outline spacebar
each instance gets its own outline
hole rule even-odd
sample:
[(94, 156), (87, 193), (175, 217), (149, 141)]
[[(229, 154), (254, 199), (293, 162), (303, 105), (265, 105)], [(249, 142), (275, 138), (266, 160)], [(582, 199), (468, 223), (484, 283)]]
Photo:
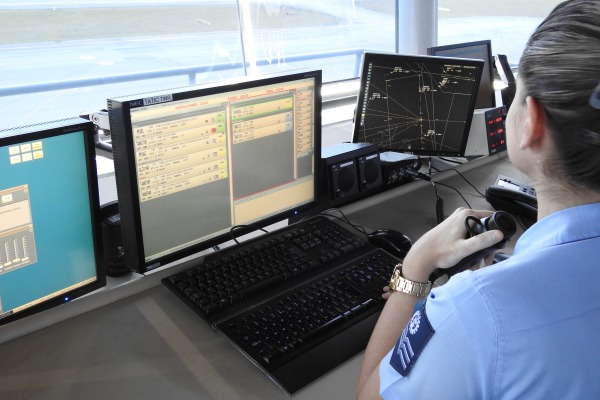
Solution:
[(268, 288), (272, 286), (272, 285), (276, 283), (284, 280), (284, 276), (280, 274), (279, 275), (275, 275), (266, 279), (246, 288), (240, 290), (239, 292), (242, 297), (250, 296), (258, 292)]
[(304, 342), (310, 341), (316, 337), (321, 335), (339, 326), (348, 320), (342, 315), (339, 315), (326, 323), (307, 333), (301, 336), (300, 339)]

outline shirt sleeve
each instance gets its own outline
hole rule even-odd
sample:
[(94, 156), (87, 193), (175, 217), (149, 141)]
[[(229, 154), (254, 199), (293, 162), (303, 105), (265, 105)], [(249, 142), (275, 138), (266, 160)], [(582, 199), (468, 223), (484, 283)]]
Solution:
[[(413, 364), (411, 369), (403, 376), (394, 365), (394, 352), (400, 352), (399, 346), (395, 346), (380, 364), (380, 395), (385, 399), (480, 399), (491, 398), (495, 376), (498, 347), (497, 331), (492, 312), (469, 278), (469, 274), (455, 275), (445, 286), (434, 289), (427, 299), (424, 312), (421, 318), (426, 318), (434, 332), (422, 349), (412, 349), (416, 358), (410, 360)], [(398, 341), (406, 341), (405, 333)]]

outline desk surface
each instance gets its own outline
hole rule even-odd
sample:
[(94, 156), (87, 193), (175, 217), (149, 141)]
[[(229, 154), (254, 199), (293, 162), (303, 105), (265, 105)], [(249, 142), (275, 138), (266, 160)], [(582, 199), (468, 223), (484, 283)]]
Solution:
[[(174, 273), (167, 270), (146, 276), (100, 295), (111, 298), (109, 304), (93, 307), (94, 299), (81, 299), (61, 307), (69, 314), (69, 307), (78, 307), (75, 303), (88, 304), (89, 311), (0, 345), (0, 398), (5, 399), (135, 399), (284, 399), (289, 397), (221, 336), (212, 329), (160, 283), (160, 278)], [(352, 221), (369, 229), (390, 228), (399, 229), (415, 240), (436, 224), (434, 190), (429, 182), (415, 181), (346, 206), (342, 209)], [(354, 390), (362, 355), (360, 354), (293, 395), (293, 399), (311, 399), (354, 398)], [(525, 180), (505, 157), (483, 157), (456, 168), (482, 192), (501, 174), (520, 180)], [(456, 172), (450, 170), (436, 175), (434, 180), (458, 188), (473, 208), (490, 209), (489, 204)], [(439, 185), (437, 189), (445, 204), (446, 214), (466, 204), (452, 189)], [(10, 325), (0, 328), (0, 337), (10, 332)]]

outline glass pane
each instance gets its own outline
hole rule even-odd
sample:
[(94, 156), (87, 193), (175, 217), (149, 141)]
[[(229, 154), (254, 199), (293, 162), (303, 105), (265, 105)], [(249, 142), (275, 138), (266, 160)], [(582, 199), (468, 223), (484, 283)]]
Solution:
[(506, 54), (511, 65), (517, 64), (529, 36), (537, 26), (561, 0), (507, 0), (501, 1), (479, 0), (438, 0), (438, 13), (439, 17), (438, 32), (438, 45), (443, 45), (488, 39), (492, 41), (492, 50), (494, 54)]
[(95, 111), (106, 107), (106, 98), (115, 96), (188, 85), (243, 75), (237, 4), (235, 0), (208, 1), (204, 0), (169, 2), (142, 1), (110, 2), (104, 7), (100, 1), (65, 1), (38, 0), (34, 2), (23, 2), (19, 0), (4, 0), (0, 8), (0, 128), (71, 117), (83, 112)]
[(249, 64), (249, 73), (267, 73), (292, 69), (322, 69), (325, 82), (355, 78), (358, 74), (361, 57), (363, 50), (380, 51), (395, 51), (395, 0), (352, 0), (262, 1), (240, 0), (245, 53)]
[[(111, 2), (65, 0), (59, 3), (49, 0), (26, 2), (19, 0), (4, 0), (0, 6), (0, 94), (0, 128), (70, 117), (106, 107), (106, 98), (121, 95), (215, 81), (244, 74), (269, 73), (294, 69), (323, 69), (325, 82), (357, 77), (362, 50), (393, 51), (395, 47), (395, 0), (277, 1), (256, 1), (240, 0), (239, 10), (236, 0), (141, 1)], [(242, 34), (239, 23), (244, 20)], [(245, 71), (243, 53), (248, 66)]]

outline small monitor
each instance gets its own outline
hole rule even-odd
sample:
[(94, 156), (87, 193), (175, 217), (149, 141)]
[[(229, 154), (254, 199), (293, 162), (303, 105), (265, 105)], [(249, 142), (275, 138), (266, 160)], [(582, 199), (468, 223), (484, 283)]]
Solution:
[(445, 156), (460, 157), (464, 155), (473, 114), (476, 96), (484, 63), (480, 60), (374, 53), (363, 54), (360, 88), (355, 117), (353, 141), (376, 144), (380, 151), (394, 151), (422, 156)]
[(97, 222), (99, 203), (94, 144), (94, 127), (90, 121), (75, 119), (0, 131), (0, 325), (67, 302), (99, 288), (105, 285), (105, 276), (100, 267)]
[(321, 70), (211, 86), (196, 87), (110, 99), (108, 103), (125, 258), (125, 263), (131, 268), (143, 273), (228, 240), (234, 227), (262, 227), (302, 212), (316, 206), (321, 140)]
[(492, 108), (496, 106), (494, 83), (494, 73), (493, 69), (494, 63), (494, 59), (491, 46), (491, 40), (478, 41), (462, 43), (432, 47), (427, 49), (428, 55), (457, 58), (480, 59), (484, 61), (484, 66), (475, 105), (475, 109)]

